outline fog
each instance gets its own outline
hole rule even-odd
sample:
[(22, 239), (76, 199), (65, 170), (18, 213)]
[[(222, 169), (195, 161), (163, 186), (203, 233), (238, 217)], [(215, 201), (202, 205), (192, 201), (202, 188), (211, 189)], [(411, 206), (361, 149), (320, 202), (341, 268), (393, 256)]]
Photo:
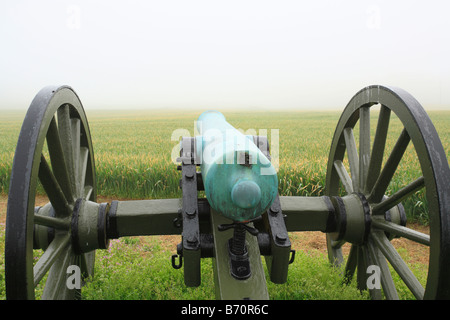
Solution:
[(0, 2), (0, 109), (26, 109), (37, 92), (46, 85), (71, 85), (79, 95), (86, 109), (165, 108), (199, 109), (203, 108), (272, 110), (281, 109), (301, 109), (310, 110), (342, 108), (359, 89), (372, 84), (390, 85), (403, 88), (417, 98), (426, 109), (450, 109), (450, 2), (446, 1), (236, 1), (232, 0), (222, 1), (175, 0), (163, 1), (4, 1)]

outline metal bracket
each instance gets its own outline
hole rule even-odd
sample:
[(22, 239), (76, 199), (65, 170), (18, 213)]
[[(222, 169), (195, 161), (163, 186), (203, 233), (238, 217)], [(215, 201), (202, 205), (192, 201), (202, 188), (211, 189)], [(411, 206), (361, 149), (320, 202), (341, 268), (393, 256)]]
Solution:
[(270, 276), (271, 281), (280, 284), (287, 282), (288, 269), (288, 265), (293, 262), (296, 253), (292, 253), (291, 244), (285, 223), (278, 194), (272, 205), (267, 211), (266, 215), (266, 223), (269, 230), (270, 240), (271, 244), (270, 255), (265, 256)]
[[(258, 230), (254, 228), (249, 226), (246, 223), (234, 222), (230, 224), (224, 224), (218, 225), (218, 231), (224, 231), (230, 229), (234, 229), (234, 233), (232, 238), (230, 238), (227, 244), (229, 259), (230, 257), (230, 270), (231, 274), (235, 279), (239, 280), (243, 280), (248, 279), (251, 275), (251, 270), (249, 258), (248, 253), (246, 246), (246, 232), (249, 232), (253, 236), (257, 236), (259, 232)], [(260, 219), (259, 217), (249, 222), (253, 222)]]
[[(172, 267), (175, 269), (180, 269), (182, 267), (183, 263), (183, 257), (181, 253), (181, 255), (175, 254), (171, 256)], [(177, 265), (176, 260), (176, 259), (179, 258), (179, 261)]]
[(230, 272), (233, 277), (238, 280), (243, 280), (248, 279), (251, 275), (250, 261), (249, 259), (248, 252), (246, 247), (244, 247), (244, 252), (241, 254), (234, 254), (232, 248), (233, 244), (233, 240), (234, 239), (230, 238), (227, 244), (228, 252), (230, 260)]
[(196, 165), (194, 159), (195, 149), (194, 151), (195, 142), (194, 138), (183, 138), (181, 142), (182, 146), (180, 151), (181, 169), (182, 176), (180, 185), (182, 189), (182, 208), (181, 212), (182, 218), (182, 254), (184, 261), (184, 277), (186, 286), (193, 287), (199, 286), (201, 282), (200, 262), (201, 258), (200, 233), (197, 191), (197, 178)]
[(295, 261), (295, 257), (296, 251), (292, 249), (291, 248), (290, 253), (291, 255), (289, 260), (289, 264), (291, 264)]

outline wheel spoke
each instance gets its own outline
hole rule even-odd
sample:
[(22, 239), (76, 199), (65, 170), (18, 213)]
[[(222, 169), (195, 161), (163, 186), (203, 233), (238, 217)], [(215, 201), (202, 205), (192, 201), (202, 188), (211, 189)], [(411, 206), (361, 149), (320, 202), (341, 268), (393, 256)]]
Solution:
[[(357, 285), (358, 289), (362, 291), (368, 289), (367, 285), (368, 275), (368, 271), (370, 266), (375, 265), (375, 261), (373, 260), (368, 247), (368, 244), (364, 245), (359, 245), (357, 251)], [(381, 300), (381, 291), (376, 289), (370, 289), (369, 292), (371, 299), (376, 300)]]
[(75, 177), (74, 168), (74, 163), (72, 135), (71, 125), (70, 112), (69, 105), (64, 105), (58, 109), (57, 113), (58, 121), (58, 129), (61, 142), (62, 151), (63, 151), (67, 165), (67, 169), (71, 178), (71, 184), (72, 190), (76, 190), (75, 179), (72, 177)]
[(365, 188), (370, 158), (370, 106), (364, 106), (359, 109), (360, 121), (360, 127), (359, 152), (359, 180), (360, 192), (364, 192), (364, 186)]
[(330, 263), (334, 266), (340, 268), (343, 262), (343, 257), (341, 247), (338, 245), (339, 241), (335, 241), (330, 238), (328, 234), (327, 237), (327, 246), (329, 255)]
[(385, 147), (389, 125), (391, 112), (390, 109), (382, 105), (380, 111), (376, 130), (371, 155), (367, 176), (365, 189), (368, 193), (372, 189), (380, 173), (381, 168), (382, 164)]
[(93, 276), (94, 269), (95, 251), (90, 251), (92, 252), (85, 253), (80, 256), (80, 267), (82, 275), (82, 277), (87, 278)]
[(76, 189), (74, 190), (81, 190), (82, 186), (80, 186), (79, 174), (80, 168), (80, 160), (79, 162), (80, 156), (80, 120), (75, 118), (76, 119), (71, 119), (72, 142), (74, 165), (74, 172)]
[[(380, 264), (376, 250), (373, 243), (372, 243), (369, 238), (365, 246), (367, 253), (367, 269), (365, 269), (366, 275), (367, 276), (366, 285), (367, 285), (369, 281), (368, 274), (371, 270), (369, 270), (369, 267), (377, 266), (380, 267)], [(375, 286), (372, 288), (368, 287), (369, 292), (372, 299), (373, 300), (381, 300), (381, 287), (377, 287)], [(375, 279), (375, 281), (380, 280), (381, 283), (381, 278), (379, 279)]]
[(372, 234), (372, 238), (377, 247), (378, 247), (389, 262), (402, 279), (403, 281), (411, 291), (416, 298), (420, 300), (423, 299), (424, 293), (424, 289), (413, 273), (411, 271), (395, 249), (382, 231), (373, 231)]
[(359, 181), (359, 163), (358, 154), (352, 128), (345, 128), (343, 131), (347, 152), (353, 186), (353, 190), (357, 190), (359, 189), (358, 185)]
[(356, 269), (358, 260), (357, 259), (357, 254), (358, 248), (356, 245), (352, 244), (350, 250), (347, 260), (344, 272), (343, 282), (344, 284), (348, 284), (351, 282)]
[(83, 146), (80, 150), (80, 160), (79, 171), (77, 180), (79, 183), (78, 195), (79, 197), (83, 196), (84, 189), (85, 185), (86, 172), (87, 172), (88, 159), (89, 153), (88, 148), (84, 147)]
[(383, 291), (385, 295), (388, 300), (397, 300), (399, 299), (397, 291), (390, 272), (387, 262), (385, 258), (380, 251), (376, 246), (373, 241), (372, 237), (369, 237), (368, 242), (368, 247), (369, 253), (374, 264), (380, 268), (380, 281)]
[(61, 216), (66, 216), (70, 214), (70, 210), (68, 206), (68, 202), (59, 184), (49, 166), (44, 156), (41, 153), (41, 158), (38, 176), (40, 181), (53, 207), (57, 213)]
[(376, 203), (380, 202), (386, 191), (389, 184), (408, 145), (410, 141), (410, 138), (405, 128), (403, 130), (394, 147), (385, 165), (374, 186), (368, 199), (372, 203)]
[(73, 191), (71, 186), (72, 184), (70, 177), (62, 147), (56, 122), (55, 118), (54, 116), (51, 122), (46, 136), (49, 153), (52, 166), (53, 172), (66, 198), (69, 203), (73, 203)]
[(334, 162), (334, 166), (346, 191), (348, 195), (349, 194), (353, 193), (353, 188), (352, 181), (346, 169), (341, 160), (337, 160), (335, 161)]
[(331, 244), (333, 249), (339, 249), (347, 242), (344, 240), (339, 240), (337, 241), (331, 240)]
[(409, 196), (424, 187), (424, 177), (422, 176), (403, 188), (399, 190), (385, 200), (373, 206), (372, 211), (372, 215), (384, 214), (388, 210), (396, 205)]
[(71, 265), (76, 265), (78, 257), (74, 254), (69, 246), (66, 251), (58, 257), (50, 269), (49, 272), (41, 299), (44, 300), (66, 300), (75, 298), (75, 289), (69, 289), (67, 286), (67, 268)]
[(84, 198), (88, 200), (89, 200), (91, 196), (93, 191), (93, 187), (91, 186), (85, 186), (84, 189)]
[(33, 269), (34, 275), (34, 285), (36, 286), (47, 272), (61, 253), (65, 250), (70, 240), (70, 234), (65, 234), (63, 235), (57, 235), (50, 244), (48, 248), (40, 258), (36, 264)]
[(370, 263), (368, 263), (368, 255), (365, 247), (360, 245), (358, 246), (357, 247), (357, 288), (362, 291), (367, 289), (366, 282), (367, 278), (367, 274), (366, 272), (367, 268)]
[(372, 219), (372, 226), (387, 232), (396, 236), (400, 236), (413, 241), (419, 243), (430, 246), (430, 236), (428, 235), (414, 230), (394, 223), (388, 221), (376, 219)]
[(40, 225), (49, 227), (62, 230), (69, 230), (70, 228), (70, 221), (52, 217), (34, 214), (34, 223)]

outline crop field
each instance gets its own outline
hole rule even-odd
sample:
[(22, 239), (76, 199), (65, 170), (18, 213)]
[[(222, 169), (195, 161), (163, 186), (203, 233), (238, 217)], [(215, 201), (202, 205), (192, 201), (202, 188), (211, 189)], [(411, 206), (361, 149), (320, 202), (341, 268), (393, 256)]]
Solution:
[[(194, 122), (202, 111), (88, 111), (87, 116), (92, 136), (96, 168), (98, 196), (108, 199), (149, 199), (182, 197), (179, 185), (180, 174), (173, 159), (176, 155), (181, 134), (194, 136)], [(247, 134), (267, 135), (278, 171), (279, 195), (322, 196), (324, 192), (328, 155), (331, 142), (341, 111), (318, 112), (294, 111), (223, 111), (227, 121)], [(87, 298), (114, 299), (201, 299), (214, 296), (212, 278), (206, 278), (204, 286), (197, 291), (181, 292), (161, 289), (159, 295), (141, 296), (145, 290), (132, 291), (129, 297), (123, 289), (124, 296), (108, 296), (108, 287), (114, 282), (108, 281), (114, 275), (106, 269), (99, 269), (100, 278), (86, 289)], [(4, 201), (8, 194), (10, 174), (17, 140), (25, 112), (3, 112), (0, 116), (0, 195)], [(124, 257), (147, 265), (145, 258), (150, 256), (159, 267), (166, 270), (171, 252), (166, 253), (164, 263), (155, 251), (165, 251), (168, 246), (156, 240), (125, 239), (113, 242), (111, 248)], [(412, 145), (410, 144), (388, 189), (388, 195), (421, 176), (418, 160)], [(294, 292), (299, 283), (277, 290), (275, 296), (279, 299), (291, 298), (322, 299), (335, 298), (354, 299), (355, 295), (340, 290), (324, 292), (315, 281), (311, 286), (316, 286), (318, 296), (295, 296)], [(426, 203), (423, 192), (419, 191), (404, 204), (409, 220), (426, 225), (428, 220)], [(450, 111), (428, 111), (440, 137), (449, 160), (450, 158)], [(392, 115), (385, 155), (385, 160), (403, 128), (399, 120)], [(163, 274), (159, 273), (153, 281), (172, 281), (174, 287), (183, 287), (181, 271), (170, 270)], [(123, 266), (118, 257), (113, 260), (110, 248), (109, 253), (98, 253), (96, 267), (106, 266), (108, 261), (114, 261), (124, 273), (131, 273), (127, 266)], [(306, 255), (301, 261), (305, 268), (325, 273), (325, 263), (318, 266), (316, 260)], [(136, 280), (146, 271), (138, 265), (127, 281)], [(371, 115), (371, 131), (373, 140), (378, 116), (376, 110)], [(335, 283), (337, 274), (328, 276), (322, 281)], [(4, 297), (4, 282), (1, 278), (0, 294)], [(4, 224), (1, 224), (1, 242), (4, 238)], [(358, 126), (355, 126), (355, 137), (358, 146)], [(300, 292), (315, 292), (309, 287)], [(120, 280), (114, 280), (115, 285), (120, 286)], [(207, 261), (205, 269), (212, 269)], [(4, 222), (4, 209), (0, 220)], [(349, 173), (348, 163), (344, 160)]]
[[(99, 195), (123, 199), (180, 198), (179, 173), (173, 160), (176, 155), (181, 134), (194, 136), (194, 122), (201, 112), (163, 111), (93, 111), (87, 113), (93, 141)], [(339, 111), (325, 112), (231, 112), (224, 112), (227, 119), (232, 125), (248, 134), (267, 135), (271, 143), (271, 151), (278, 167), (279, 195), (319, 196), (323, 195), (329, 149), (334, 131), (340, 115)], [(16, 144), (24, 113), (6, 112), (0, 119), (0, 194), (8, 194), (10, 174)], [(394, 178), (387, 192), (392, 193), (420, 176), (420, 168), (411, 143), (402, 160)], [(448, 157), (450, 158), (450, 111), (433, 111), (429, 114), (440, 136)], [(418, 219), (425, 218), (426, 204), (420, 192), (405, 205), (411, 216)], [(385, 154), (386, 158), (403, 128), (399, 120), (392, 117)], [(377, 114), (372, 111), (371, 122), (372, 139), (376, 128)], [(355, 126), (355, 137), (358, 144), (358, 126)]]

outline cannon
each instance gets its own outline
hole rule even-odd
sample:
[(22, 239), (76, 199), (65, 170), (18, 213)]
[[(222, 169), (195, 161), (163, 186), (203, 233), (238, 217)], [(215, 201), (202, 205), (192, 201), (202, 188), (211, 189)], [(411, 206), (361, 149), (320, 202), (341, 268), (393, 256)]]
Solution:
[[(210, 111), (203, 113), (198, 120), (200, 136), (183, 138), (180, 143), (179, 171), (182, 194), (181, 199), (154, 199), (97, 203), (97, 190), (94, 154), (88, 122), (79, 98), (71, 87), (46, 87), (39, 92), (31, 103), (20, 132), (12, 168), (6, 220), (5, 267), (6, 293), (8, 299), (35, 299), (35, 286), (45, 281), (42, 299), (72, 299), (80, 297), (80, 290), (66, 286), (67, 268), (74, 265), (79, 267), (84, 278), (92, 275), (96, 250), (107, 249), (110, 240), (128, 236), (165, 235), (181, 235), (181, 240), (171, 261), (174, 268), (183, 269), (186, 286), (198, 286), (201, 282), (201, 259), (212, 258), (217, 299), (269, 299), (262, 257), (267, 265), (269, 280), (275, 283), (286, 283), (290, 263), (295, 263), (295, 254), (289, 238), (290, 232), (321, 231), (326, 238), (329, 261), (333, 265), (343, 267), (343, 282), (355, 276), (360, 290), (368, 289), (372, 299), (398, 299), (397, 289), (392, 278), (392, 272), (396, 273), (417, 299), (450, 299), (450, 171), (444, 148), (430, 119), (418, 101), (408, 93), (398, 88), (376, 85), (362, 88), (352, 97), (340, 117), (332, 140), (327, 166), (325, 195), (320, 197), (282, 196), (278, 194), (278, 176), (272, 164), (267, 137), (244, 135), (232, 127), (221, 113)], [(425, 285), (420, 283), (392, 244), (393, 238), (406, 238), (429, 249), (429, 263)], [(428, 204), (430, 235), (408, 228), (403, 202), (422, 188)], [(387, 189), (408, 146), (412, 147), (420, 164), (421, 176), (406, 182), (402, 188), (392, 194), (387, 194)], [(386, 145), (391, 118), (396, 115), (404, 127), (390, 153)], [(367, 271), (370, 266), (378, 266), (381, 287), (367, 288)], [(37, 185), (41, 184), (50, 201), (42, 206), (34, 205)], [(370, 130), (370, 111), (375, 104), (380, 106), (376, 128)], [(38, 261), (34, 263), (33, 248), (44, 250)], [(347, 255), (342, 249), (346, 243), (351, 246)]]

